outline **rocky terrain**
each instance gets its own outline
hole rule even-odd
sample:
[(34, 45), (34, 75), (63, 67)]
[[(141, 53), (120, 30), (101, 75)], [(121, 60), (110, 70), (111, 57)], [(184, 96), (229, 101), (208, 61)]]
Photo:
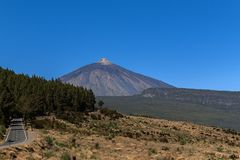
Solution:
[(43, 117), (39, 118), (33, 122), (33, 129), (37, 136), (31, 144), (5, 149), (0, 151), (0, 159), (16, 159), (21, 160), (26, 159), (37, 160), (48, 159), (55, 160), (59, 159), (66, 160), (74, 159), (85, 160), (232, 160), (239, 159), (240, 153), (240, 134), (232, 130), (227, 130), (219, 128), (208, 127), (184, 122), (177, 122), (143, 117), (129, 116), (125, 116), (109, 110), (103, 108), (103, 110), (85, 115), (78, 115), (78, 118), (69, 118), (73, 116), (70, 112), (60, 118), (48, 117)]
[(125, 96), (137, 94), (141, 93), (145, 89), (154, 87), (167, 88), (174, 88), (170, 85), (158, 80), (139, 74), (128, 70), (107, 60), (106, 58), (102, 58), (99, 62), (88, 65), (78, 69), (77, 70), (63, 76), (60, 79), (62, 82), (72, 84), (76, 86), (82, 86), (93, 90), (96, 96)]

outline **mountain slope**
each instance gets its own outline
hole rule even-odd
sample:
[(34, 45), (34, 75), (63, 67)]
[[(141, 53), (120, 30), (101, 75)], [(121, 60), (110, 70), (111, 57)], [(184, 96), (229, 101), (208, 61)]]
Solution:
[(21, 160), (32, 159), (36, 160), (49, 159), (53, 160), (66, 159), (89, 160), (97, 159), (100, 160), (235, 160), (239, 159), (240, 153), (240, 133), (235, 131), (218, 128), (209, 127), (183, 122), (176, 122), (159, 119), (131, 116), (116, 117), (116, 112), (104, 109), (99, 111), (83, 115), (76, 114), (69, 122), (68, 116), (63, 119), (48, 117), (42, 117), (33, 121), (34, 133), (38, 136), (31, 144), (4, 149), (0, 150), (1, 159), (9, 160), (16, 159)]
[(240, 131), (240, 127), (239, 123), (240, 119), (239, 115), (240, 113), (240, 92), (217, 91), (205, 90), (188, 89), (172, 88), (167, 89), (165, 88), (149, 88), (151, 89), (144, 90), (141, 94), (132, 96), (118, 97), (97, 97), (98, 100), (103, 100), (106, 106), (123, 113), (131, 114), (146, 115), (171, 120), (184, 121), (188, 121), (201, 124), (212, 126), (218, 126), (218, 127), (235, 129)]
[(182, 102), (198, 104), (203, 105), (213, 105), (234, 106), (240, 106), (240, 92), (221, 91), (205, 90), (190, 89), (176, 88), (151, 88), (144, 90), (141, 95), (141, 96), (146, 97), (154, 97), (163, 99), (171, 101), (175, 101)]
[(100, 96), (125, 96), (137, 94), (141, 93), (145, 89), (156, 87), (163, 88), (174, 88), (174, 87), (161, 81), (139, 74), (128, 70), (122, 67), (112, 63), (103, 57), (99, 62), (88, 65), (78, 69), (77, 70), (63, 76), (60, 79), (62, 82), (72, 84), (76, 86), (82, 86), (87, 88), (91, 88), (95, 94), (95, 95)]

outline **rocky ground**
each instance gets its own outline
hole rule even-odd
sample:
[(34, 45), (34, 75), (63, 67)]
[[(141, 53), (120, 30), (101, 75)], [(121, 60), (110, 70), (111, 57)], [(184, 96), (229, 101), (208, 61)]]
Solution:
[(35, 139), (32, 143), (7, 149), (0, 150), (0, 159), (16, 159), (21, 160), (25, 159), (32, 160), (34, 159), (39, 160), (45, 159), (56, 160), (60, 159), (65, 160), (75, 159), (80, 160), (226, 160), (235, 160), (239, 159), (240, 153), (240, 134), (231, 130), (226, 130), (218, 128), (209, 127), (183, 122), (176, 122), (142, 117), (126, 116), (122, 116), (114, 112), (106, 111), (101, 112), (99, 111), (82, 117), (76, 120), (72, 120), (68, 118), (68, 121), (64, 120), (56, 119), (52, 117), (43, 117), (33, 122), (35, 128), (34, 131), (36, 135)]

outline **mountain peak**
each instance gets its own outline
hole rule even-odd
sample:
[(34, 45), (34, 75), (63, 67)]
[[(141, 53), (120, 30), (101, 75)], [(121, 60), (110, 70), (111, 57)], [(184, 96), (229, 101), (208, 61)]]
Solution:
[(143, 75), (134, 72), (124, 68), (116, 64), (115, 66), (112, 62), (103, 57), (101, 60), (95, 63), (85, 66), (74, 71), (61, 77), (60, 79), (62, 82), (71, 84), (75, 86), (81, 86), (90, 89), (92, 89), (96, 96), (127, 96), (132, 95), (139, 94), (146, 89), (151, 88), (174, 88), (174, 87), (163, 82)]
[(113, 63), (111, 62), (106, 58), (101, 58), (100, 61), (96, 62), (103, 65), (111, 65)]

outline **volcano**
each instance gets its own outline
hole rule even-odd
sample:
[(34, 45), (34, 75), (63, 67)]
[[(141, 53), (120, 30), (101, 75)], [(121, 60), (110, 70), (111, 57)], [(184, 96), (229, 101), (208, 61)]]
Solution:
[(92, 89), (96, 96), (129, 96), (139, 94), (144, 90), (150, 88), (175, 88), (175, 87), (159, 80), (157, 80), (141, 74), (133, 72), (111, 62), (107, 58), (103, 58), (98, 62), (87, 65), (61, 77), (60, 76), (60, 80), (64, 83), (73, 84), (71, 85), (85, 87), (89, 89)]

